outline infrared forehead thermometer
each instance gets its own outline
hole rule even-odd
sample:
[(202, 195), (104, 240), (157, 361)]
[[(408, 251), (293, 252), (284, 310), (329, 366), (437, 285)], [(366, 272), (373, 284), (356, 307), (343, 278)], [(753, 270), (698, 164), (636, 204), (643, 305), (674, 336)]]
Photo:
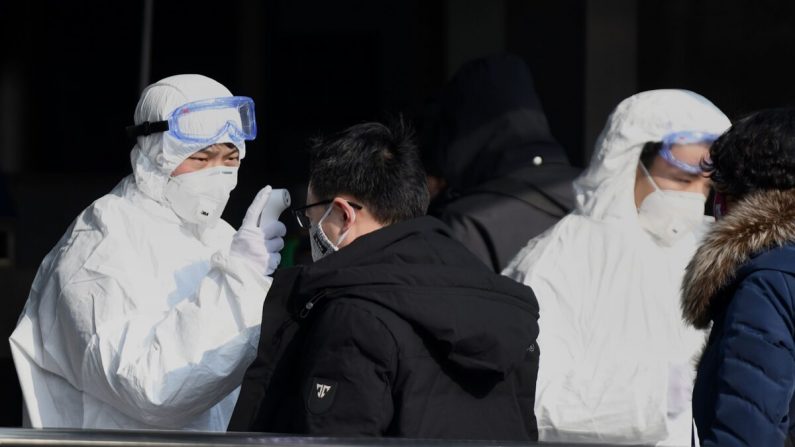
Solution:
[(259, 223), (260, 228), (264, 224), (278, 220), (281, 213), (291, 205), (291, 199), (288, 190), (284, 189), (273, 189), (266, 204), (264, 206), (260, 216)]

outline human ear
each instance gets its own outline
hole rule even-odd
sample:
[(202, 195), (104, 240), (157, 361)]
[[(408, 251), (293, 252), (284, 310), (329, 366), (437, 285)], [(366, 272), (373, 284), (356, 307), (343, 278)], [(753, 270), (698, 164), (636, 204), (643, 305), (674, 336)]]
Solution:
[(341, 232), (345, 232), (349, 230), (354, 224), (356, 220), (356, 210), (344, 199), (339, 197), (335, 197), (332, 202), (334, 207), (338, 209), (342, 220), (341, 225)]

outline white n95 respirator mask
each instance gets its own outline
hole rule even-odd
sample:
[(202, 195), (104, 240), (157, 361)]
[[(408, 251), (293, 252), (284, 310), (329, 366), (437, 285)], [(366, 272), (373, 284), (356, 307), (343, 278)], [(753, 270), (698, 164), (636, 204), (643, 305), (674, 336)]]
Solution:
[(661, 190), (643, 165), (641, 163), (640, 167), (655, 190), (642, 201), (638, 210), (638, 217), (641, 227), (648, 233), (661, 245), (670, 247), (686, 235), (695, 231), (704, 221), (704, 206), (706, 198), (702, 193), (665, 190)]
[(165, 187), (164, 192), (164, 197), (175, 213), (184, 221), (202, 226), (214, 226), (219, 220), (229, 198), (231, 191), (236, 187), (238, 167), (213, 167), (171, 177)]

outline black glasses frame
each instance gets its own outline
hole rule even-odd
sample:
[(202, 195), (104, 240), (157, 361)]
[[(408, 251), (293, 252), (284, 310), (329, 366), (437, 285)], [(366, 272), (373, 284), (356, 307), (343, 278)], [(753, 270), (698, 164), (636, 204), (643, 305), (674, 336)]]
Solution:
[[(290, 210), (295, 217), (298, 223), (301, 228), (309, 228), (310, 224), (308, 217), (305, 213), (305, 210), (316, 206), (325, 205), (332, 203), (334, 199), (329, 199), (306, 205)], [(346, 203), (356, 210), (361, 210), (364, 206), (348, 201)]]

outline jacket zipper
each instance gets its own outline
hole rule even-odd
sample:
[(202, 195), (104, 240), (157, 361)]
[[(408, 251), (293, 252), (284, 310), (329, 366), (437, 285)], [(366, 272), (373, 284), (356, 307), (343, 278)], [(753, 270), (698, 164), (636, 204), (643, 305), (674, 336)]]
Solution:
[(327, 295), (327, 291), (325, 289), (313, 296), (304, 306), (299, 315), (299, 318), (304, 319), (308, 316), (312, 309), (314, 308), (315, 304)]

